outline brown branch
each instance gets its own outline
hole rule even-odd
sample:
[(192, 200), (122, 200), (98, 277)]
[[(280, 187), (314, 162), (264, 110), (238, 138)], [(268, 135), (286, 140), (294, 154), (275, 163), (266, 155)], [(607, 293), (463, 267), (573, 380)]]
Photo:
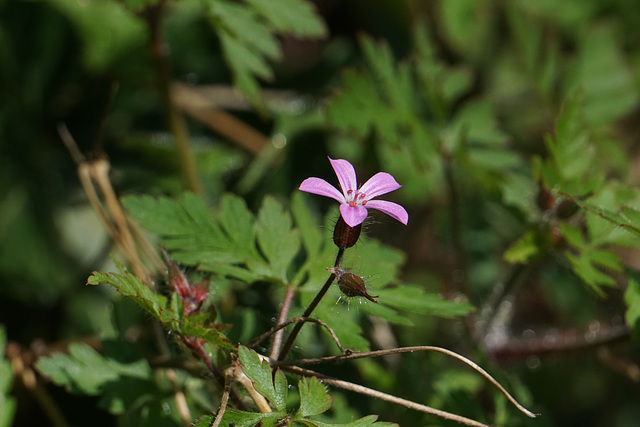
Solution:
[(495, 360), (501, 362), (512, 359), (520, 359), (532, 356), (540, 356), (548, 354), (562, 353), (583, 350), (609, 344), (628, 339), (630, 333), (629, 328), (625, 325), (612, 326), (599, 332), (589, 331), (580, 332), (576, 331), (565, 331), (552, 335), (524, 339), (510, 340), (502, 345), (498, 345), (486, 349), (488, 355)]
[(255, 154), (259, 154), (267, 146), (269, 142), (267, 137), (244, 122), (232, 115), (217, 107), (196, 89), (182, 83), (173, 83), (171, 86), (171, 97), (176, 106), (214, 131), (234, 142), (245, 149)]
[(212, 427), (219, 427), (227, 407), (228, 402), (231, 390), (231, 379), (235, 373), (234, 371), (235, 367), (231, 367), (225, 371), (225, 385), (223, 394), (221, 400), (221, 404), (215, 419), (211, 426)]
[(473, 361), (452, 351), (440, 347), (428, 346), (413, 346), (411, 347), (404, 347), (386, 350), (382, 350), (367, 352), (355, 352), (347, 354), (313, 359), (302, 359), (290, 361), (280, 361), (272, 363), (283, 368), (293, 365), (304, 365), (334, 362), (361, 358), (378, 357), (402, 353), (422, 351), (432, 351), (442, 353), (459, 360), (466, 364), (479, 373), (495, 386), (512, 404), (522, 412), (532, 418), (538, 416), (525, 408), (512, 396), (508, 393), (504, 387), (487, 372)]
[(479, 422), (462, 416), (444, 411), (421, 404), (356, 384), (326, 376), (316, 372), (294, 366), (282, 366), (282, 369), (295, 374), (315, 377), (323, 383), (338, 387), (399, 405), (408, 408), (462, 424), (475, 427), (490, 427), (487, 425)]

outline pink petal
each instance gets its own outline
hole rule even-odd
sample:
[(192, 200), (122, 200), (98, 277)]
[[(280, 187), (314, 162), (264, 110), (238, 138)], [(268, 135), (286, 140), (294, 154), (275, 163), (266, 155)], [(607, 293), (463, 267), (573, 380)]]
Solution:
[(299, 190), (307, 192), (332, 198), (336, 200), (341, 203), (345, 203), (345, 199), (342, 193), (337, 189), (326, 181), (320, 178), (311, 177), (304, 180), (299, 187)]
[[(386, 214), (399, 221), (405, 225), (407, 225), (408, 221), (408, 214), (406, 210), (400, 205), (392, 202), (380, 200), (371, 200), (366, 203), (366, 207), (369, 208), (378, 210)], [(344, 213), (343, 216), (344, 219)]]
[(393, 191), (401, 187), (401, 185), (397, 183), (393, 176), (385, 172), (379, 172), (369, 179), (360, 189), (360, 193), (364, 193), (366, 195), (365, 200), (369, 200), (373, 198)]
[(351, 163), (346, 160), (340, 159), (335, 160), (328, 158), (337, 176), (342, 190), (346, 198), (348, 190), (357, 190), (357, 180), (355, 170)]
[(352, 207), (348, 204), (344, 203), (340, 205), (340, 210), (342, 217), (347, 225), (354, 227), (360, 224), (364, 221), (367, 216), (367, 209), (363, 206), (357, 205), (359, 206)]

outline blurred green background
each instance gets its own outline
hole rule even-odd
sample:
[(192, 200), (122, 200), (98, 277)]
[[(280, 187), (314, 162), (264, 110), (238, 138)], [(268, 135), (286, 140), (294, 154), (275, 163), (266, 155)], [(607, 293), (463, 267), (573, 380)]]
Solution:
[[(552, 132), (561, 104), (580, 89), (584, 108), (584, 121), (604, 148), (595, 163), (607, 165), (607, 178), (618, 178), (631, 187), (638, 184), (638, 140), (640, 133), (640, 8), (634, 0), (500, 1), (496, 0), (368, 1), (317, 0), (313, 3), (328, 29), (326, 37), (304, 38), (280, 35), (281, 55), (269, 61), (274, 78), (260, 80), (265, 93), (259, 108), (253, 108), (232, 89), (239, 82), (222, 49), (219, 28), (206, 13), (209, 1), (184, 0), (167, 3), (160, 23), (165, 38), (170, 79), (203, 94), (261, 136), (260, 152), (202, 123), (182, 108), (206, 199), (213, 204), (225, 190), (240, 194), (254, 210), (267, 193), (286, 201), (306, 176), (331, 177), (325, 156), (349, 158), (365, 176), (381, 169), (392, 171), (407, 190), (400, 195), (412, 218), (407, 229), (372, 227), (371, 234), (407, 252), (403, 277), (454, 298), (458, 294), (456, 244), (463, 243), (468, 262), (467, 297), (480, 308), (490, 297), (492, 288), (507, 274), (501, 254), (518, 238), (532, 218), (540, 217), (529, 163), (532, 155), (546, 155), (544, 137)], [(150, 41), (149, 16), (133, 2), (52, 0), (42, 1), (0, 0), (0, 320), (9, 340), (27, 351), (70, 340), (94, 336), (110, 323), (113, 296), (108, 289), (85, 286), (87, 276), (95, 269), (111, 269), (112, 242), (89, 204), (78, 179), (77, 166), (60, 137), (57, 126), (64, 122), (86, 158), (106, 154), (110, 162), (112, 183), (119, 194), (180, 195), (186, 188), (163, 102)], [(416, 317), (413, 330), (393, 329), (402, 345), (437, 344), (472, 355), (503, 373), (509, 387), (517, 389), (542, 416), (534, 422), (513, 417), (506, 425), (622, 427), (640, 425), (640, 349), (624, 327), (623, 289), (613, 287), (600, 298), (560, 265), (547, 263), (528, 275), (528, 281), (513, 291), (509, 339), (515, 342), (502, 354), (483, 354), (461, 322)], [(412, 70), (432, 57), (431, 68), (415, 78), (443, 82), (439, 89), (450, 97), (417, 93), (405, 102), (442, 133), (467, 132), (500, 144), (473, 166), (453, 162), (459, 191), (455, 199), (461, 230), (451, 228), (451, 199), (444, 174), (436, 179), (429, 169), (420, 175), (388, 157), (373, 132), (358, 130), (358, 118), (371, 113), (348, 79), (373, 67), (365, 47), (385, 42), (395, 66)], [(458, 367), (431, 355), (406, 357), (404, 370), (422, 373), (390, 380), (403, 383), (402, 391), (446, 410), (476, 405), (468, 391), (480, 387)], [(68, 395), (52, 385), (46, 386), (75, 426), (92, 416), (92, 425), (116, 425), (109, 415), (95, 408), (95, 399)], [(48, 425), (38, 401), (16, 379), (11, 393), (17, 400), (16, 425)], [(354, 398), (352, 403), (405, 426), (441, 424), (408, 411)], [(483, 106), (470, 112), (470, 129), (455, 128), (456, 113), (475, 102)], [(372, 80), (392, 96), (400, 73)], [(540, 348), (517, 348), (519, 338), (540, 337)], [(639, 266), (636, 252), (621, 253), (626, 266)], [(429, 46), (419, 46), (419, 31), (428, 33)], [(559, 342), (571, 346), (572, 340), (586, 344), (567, 352)], [(343, 112), (337, 107), (341, 96), (351, 97)], [(370, 381), (380, 374), (372, 363)], [(203, 91), (214, 84), (216, 92)]]

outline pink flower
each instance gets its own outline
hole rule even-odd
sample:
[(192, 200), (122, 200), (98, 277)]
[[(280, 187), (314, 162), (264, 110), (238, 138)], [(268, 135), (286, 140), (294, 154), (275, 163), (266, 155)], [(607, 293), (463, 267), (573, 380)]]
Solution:
[(398, 204), (392, 202), (380, 200), (371, 200), (376, 197), (393, 191), (401, 187), (390, 174), (383, 172), (378, 172), (358, 189), (354, 167), (346, 160), (339, 159), (335, 160), (328, 158), (338, 178), (342, 192), (321, 178), (311, 177), (304, 180), (298, 190), (333, 198), (339, 202), (341, 215), (348, 226), (354, 227), (362, 223), (368, 215), (368, 208), (376, 209), (383, 212), (406, 225), (408, 221), (408, 214), (404, 208)]

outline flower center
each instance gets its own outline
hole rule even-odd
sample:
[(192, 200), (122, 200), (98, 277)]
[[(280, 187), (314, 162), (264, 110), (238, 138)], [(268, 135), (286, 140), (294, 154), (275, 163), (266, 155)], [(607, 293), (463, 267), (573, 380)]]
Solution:
[(366, 194), (362, 193), (358, 190), (348, 190), (347, 193), (347, 201), (350, 207), (355, 207), (358, 205), (366, 206), (367, 200), (363, 200), (366, 198)]

